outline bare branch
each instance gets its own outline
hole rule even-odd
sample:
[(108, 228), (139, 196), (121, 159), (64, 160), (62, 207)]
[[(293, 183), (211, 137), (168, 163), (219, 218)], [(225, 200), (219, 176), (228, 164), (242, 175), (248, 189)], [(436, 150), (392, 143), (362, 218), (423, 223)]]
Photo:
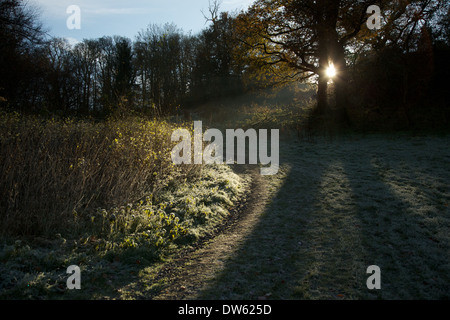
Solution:
[(206, 21), (205, 20), (205, 24), (209, 22), (212, 22), (214, 25), (216, 22), (219, 18), (219, 12), (222, 1), (220, 0), (213, 0), (211, 3), (211, 0), (209, 0), (208, 10), (209, 16), (206, 15), (202, 9), (201, 12)]

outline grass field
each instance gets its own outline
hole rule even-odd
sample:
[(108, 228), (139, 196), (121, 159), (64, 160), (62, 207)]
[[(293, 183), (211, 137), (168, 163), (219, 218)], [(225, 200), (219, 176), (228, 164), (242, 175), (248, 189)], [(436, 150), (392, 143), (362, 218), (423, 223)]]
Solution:
[[(52, 122), (46, 125), (33, 120), (22, 127), (17, 119), (11, 118), (2, 125), (3, 193), (9, 196), (3, 200), (3, 235), (0, 248), (0, 299), (94, 299), (147, 298), (168, 286), (163, 277), (155, 286), (154, 276), (182, 249), (190, 246), (205, 235), (212, 234), (241, 199), (252, 192), (247, 175), (235, 174), (229, 166), (208, 166), (179, 170), (171, 166), (167, 138), (173, 127), (166, 123), (129, 122), (100, 125)], [(261, 177), (263, 192), (268, 197), (260, 215), (252, 219), (248, 231), (223, 259), (223, 266), (207, 279), (195, 298), (216, 299), (448, 299), (450, 295), (450, 189), (450, 139), (444, 135), (379, 134), (365, 135), (350, 134), (332, 138), (299, 139), (292, 136), (280, 141), (280, 170), (277, 175)], [(67, 267), (74, 264), (80, 266), (82, 275), (82, 290), (66, 290)], [(381, 268), (381, 290), (370, 290), (366, 287), (367, 269), (372, 264)], [(136, 187), (133, 202), (126, 193), (130, 182)], [(92, 200), (83, 207), (79, 202), (87, 197)], [(114, 194), (108, 186), (118, 183)], [(21, 234), (21, 230), (38, 232), (34, 234)], [(104, 208), (96, 208), (92, 204), (105, 204)], [(150, 182), (154, 188), (146, 188)]]
[[(270, 204), (246, 241), (227, 262), (226, 266), (198, 297), (210, 299), (448, 299), (450, 295), (450, 235), (450, 189), (450, 142), (448, 137), (370, 135), (366, 136), (346, 136), (332, 141), (300, 142), (285, 142), (280, 150), (282, 169), (278, 175), (266, 178), (271, 192)], [(381, 290), (367, 290), (366, 281), (369, 276), (366, 272), (369, 265), (378, 265), (381, 270)]]

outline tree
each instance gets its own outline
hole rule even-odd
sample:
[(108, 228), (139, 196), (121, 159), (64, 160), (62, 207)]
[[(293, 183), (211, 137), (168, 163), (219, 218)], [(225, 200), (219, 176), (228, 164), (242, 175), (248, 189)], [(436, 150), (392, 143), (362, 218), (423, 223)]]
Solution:
[(38, 17), (37, 9), (27, 5), (24, 1), (14, 0), (0, 0), (0, 96), (7, 100), (11, 106), (23, 109), (30, 107), (32, 104), (32, 100), (36, 100), (34, 89), (41, 83), (38, 79), (42, 71), (42, 62), (38, 46), (43, 43), (45, 33)]
[(192, 96), (195, 102), (206, 102), (212, 99), (219, 99), (237, 95), (241, 93), (243, 87), (242, 82), (242, 76), (244, 68), (241, 58), (237, 54), (241, 43), (235, 40), (235, 23), (236, 19), (233, 15), (226, 12), (219, 13), (219, 3), (216, 1), (211, 4), (209, 9), (210, 17), (205, 17), (207, 22), (211, 22), (210, 26), (202, 31), (198, 37), (197, 49), (195, 59), (195, 65), (192, 74)]
[[(446, 69), (446, 60), (440, 57), (441, 51), (437, 49), (435, 44), (437, 39), (442, 39), (443, 31), (442, 24), (449, 9), (450, 3), (440, 0), (420, 0), (418, 1), (391, 1), (386, 3), (384, 7), (384, 26), (374, 36), (368, 37), (369, 30), (362, 32), (352, 41), (354, 59), (352, 77), (351, 82), (358, 85), (357, 89), (351, 90), (351, 96), (359, 100), (358, 107), (363, 108), (366, 115), (371, 114), (375, 118), (379, 118), (377, 125), (381, 124), (403, 129), (413, 127), (428, 121), (430, 114), (441, 114), (437, 118), (442, 118), (444, 111), (437, 108), (442, 92), (438, 94), (435, 89), (441, 87), (440, 83), (435, 83), (437, 78), (446, 79), (446, 76), (436, 78), (437, 74)], [(430, 107), (424, 108), (425, 104)]]
[(439, 0), (392, 1), (385, 0), (375, 1), (383, 13), (384, 19), (381, 31), (368, 30), (366, 23), (369, 16), (367, 12), (368, 7), (374, 4), (373, 0), (352, 1), (348, 0), (257, 0), (249, 10), (239, 16), (239, 29), (242, 41), (252, 48), (255, 59), (267, 65), (274, 66), (282, 64), (297, 72), (288, 76), (297, 80), (303, 80), (313, 77), (317, 77), (317, 108), (320, 114), (327, 114), (327, 89), (329, 80), (326, 74), (326, 70), (331, 63), (336, 68), (336, 76), (333, 80), (335, 86), (336, 102), (339, 120), (344, 123), (348, 121), (345, 110), (347, 104), (348, 60), (350, 53), (360, 46), (370, 45), (374, 48), (392, 43), (398, 44), (402, 42), (406, 49), (411, 43), (411, 39), (420, 25), (418, 17), (428, 19), (443, 1)]
[(78, 81), (76, 85), (78, 93), (77, 100), (78, 110), (80, 114), (86, 115), (96, 110), (98, 101), (98, 62), (100, 58), (100, 50), (97, 41), (86, 39), (83, 42), (76, 44), (71, 53), (75, 76)]
[(73, 75), (74, 74), (73, 65), (71, 59), (71, 49), (70, 45), (66, 39), (58, 38), (53, 38), (46, 42), (43, 50), (47, 61), (47, 65), (45, 79), (45, 89), (43, 93), (44, 97), (44, 104), (50, 112), (61, 111), (67, 113), (76, 108), (75, 102), (72, 100), (77, 94), (75, 88), (76, 80)]
[(126, 38), (119, 37), (115, 39), (114, 69), (115, 73), (113, 86), (116, 97), (122, 97), (131, 98), (132, 88), (134, 81), (133, 60), (132, 45), (130, 40)]
[(41, 43), (45, 32), (42, 25), (39, 20), (37, 9), (26, 4), (26, 2), (18, 0), (0, 0), (0, 47), (3, 49), (7, 48), (16, 50), (20, 53), (24, 53), (35, 45)]
[(185, 35), (173, 24), (166, 24), (162, 26), (151, 25), (146, 29), (140, 32), (134, 44), (134, 48), (137, 83), (140, 92), (139, 97), (141, 108), (159, 114), (166, 114), (175, 111), (185, 99), (192, 87), (191, 76), (194, 60), (195, 49), (197, 44), (197, 38), (190, 35)]

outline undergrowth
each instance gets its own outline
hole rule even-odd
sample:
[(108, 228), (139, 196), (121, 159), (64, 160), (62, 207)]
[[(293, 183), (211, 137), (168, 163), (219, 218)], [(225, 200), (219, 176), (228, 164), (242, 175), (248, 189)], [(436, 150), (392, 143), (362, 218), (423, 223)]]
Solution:
[(56, 233), (67, 234), (77, 232), (85, 227), (82, 222), (100, 207), (108, 210), (125, 204), (132, 203), (163, 188), (170, 181), (179, 181), (198, 174), (199, 167), (174, 167), (171, 161), (170, 152), (172, 145), (170, 135), (175, 126), (161, 120), (148, 120), (133, 118), (101, 122), (49, 119), (41, 119), (36, 117), (2, 113), (0, 119), (0, 235), (31, 235), (46, 236)]
[(105, 266), (113, 264), (119, 273), (118, 280), (123, 281), (142, 265), (151, 265), (183, 247), (191, 245), (200, 238), (214, 232), (215, 228), (230, 214), (230, 210), (242, 196), (247, 183), (227, 166), (173, 165), (170, 154), (174, 143), (169, 138), (177, 126), (165, 121), (134, 118), (101, 122), (47, 119), (2, 113), (0, 120), (0, 262), (0, 298), (59, 298), (62, 293), (77, 295), (66, 290), (67, 266), (79, 265), (84, 276), (82, 297), (95, 298), (97, 294), (109, 294), (104, 280)]

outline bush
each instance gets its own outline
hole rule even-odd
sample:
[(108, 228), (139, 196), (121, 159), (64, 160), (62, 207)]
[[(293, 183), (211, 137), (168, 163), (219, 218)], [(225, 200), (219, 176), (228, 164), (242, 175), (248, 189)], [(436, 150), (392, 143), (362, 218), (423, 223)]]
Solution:
[(45, 235), (58, 233), (65, 234), (78, 231), (99, 207), (107, 210), (138, 201), (146, 195), (159, 191), (172, 180), (183, 179), (187, 176), (196, 174), (198, 167), (174, 167), (171, 161), (170, 152), (173, 144), (169, 139), (175, 126), (160, 120), (146, 120), (134, 118), (96, 123), (91, 121), (57, 120), (46, 120), (35, 117), (2, 112), (0, 116), (0, 233), (4, 235)]

